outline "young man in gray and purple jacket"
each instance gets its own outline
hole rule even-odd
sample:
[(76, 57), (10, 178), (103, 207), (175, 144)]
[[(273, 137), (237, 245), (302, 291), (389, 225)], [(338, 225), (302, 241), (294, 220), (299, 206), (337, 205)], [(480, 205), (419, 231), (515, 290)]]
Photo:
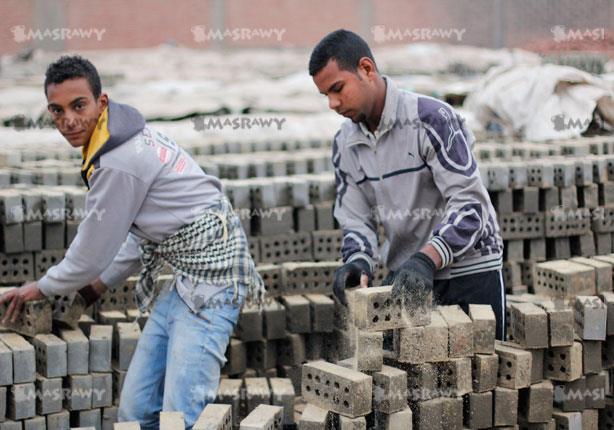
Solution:
[[(382, 261), (390, 271), (385, 283), (393, 285), (392, 296), (405, 300), (407, 307), (430, 296), (431, 290), (436, 304), (459, 304), (466, 312), (470, 303), (492, 305), (497, 321), (497, 339), (505, 339), (505, 291), (501, 275), (503, 247), (495, 212), (471, 151), (474, 137), (451, 106), (437, 99), (398, 89), (390, 78), (379, 74), (370, 48), (361, 37), (347, 30), (336, 30), (320, 41), (311, 55), (309, 72), (320, 92), (328, 98), (329, 108), (348, 118), (334, 138), (332, 159), (336, 178), (336, 198), (334, 214), (343, 231), (342, 254), (344, 265), (335, 272), (334, 291), (341, 302), (346, 303), (344, 288), (358, 285), (371, 278), (377, 262)], [(383, 224), (386, 240), (378, 249), (378, 223)]]

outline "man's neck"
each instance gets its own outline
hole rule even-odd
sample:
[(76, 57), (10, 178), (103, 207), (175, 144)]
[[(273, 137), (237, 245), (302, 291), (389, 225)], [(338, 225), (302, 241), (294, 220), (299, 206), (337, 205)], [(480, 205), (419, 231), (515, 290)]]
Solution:
[(365, 122), (367, 127), (371, 133), (374, 133), (378, 128), (385, 105), (386, 97), (387, 84), (385, 80), (380, 76), (376, 82), (377, 89), (376, 90), (376, 98), (375, 102), (374, 107), (370, 116), (366, 118)]

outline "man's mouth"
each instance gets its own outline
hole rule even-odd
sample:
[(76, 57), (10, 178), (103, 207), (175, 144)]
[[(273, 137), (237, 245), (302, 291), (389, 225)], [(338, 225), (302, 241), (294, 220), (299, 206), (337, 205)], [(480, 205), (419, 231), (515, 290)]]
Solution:
[(68, 139), (73, 139), (78, 137), (84, 132), (82, 131), (78, 131), (80, 132), (66, 133), (63, 135)]

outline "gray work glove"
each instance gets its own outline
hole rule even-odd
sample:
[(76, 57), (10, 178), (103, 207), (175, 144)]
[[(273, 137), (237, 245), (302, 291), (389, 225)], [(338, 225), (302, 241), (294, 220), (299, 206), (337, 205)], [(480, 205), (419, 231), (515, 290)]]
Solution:
[(365, 260), (360, 258), (348, 263), (347, 263), (340, 267), (335, 271), (333, 285), (333, 292), (342, 305), (347, 306), (347, 301), (345, 291), (346, 287), (355, 287), (360, 285), (360, 280), (362, 275), (365, 274), (369, 277), (369, 286), (371, 286), (372, 280), (372, 274), (369, 265)]
[(395, 272), (392, 290), (392, 297), (395, 301), (399, 299), (404, 303), (406, 308), (423, 308), (429, 305), (434, 283), (434, 274), (436, 267), (432, 259), (422, 252), (417, 252)]

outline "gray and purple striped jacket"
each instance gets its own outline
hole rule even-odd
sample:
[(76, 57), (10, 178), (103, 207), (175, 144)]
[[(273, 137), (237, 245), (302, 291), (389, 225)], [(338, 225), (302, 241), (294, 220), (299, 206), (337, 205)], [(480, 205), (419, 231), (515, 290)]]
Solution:
[[(387, 85), (385, 105), (380, 123), (374, 135), (361, 124), (356, 124), (349, 120), (344, 123), (334, 139), (332, 160), (335, 168), (336, 188), (335, 216), (343, 230), (342, 256), (345, 263), (360, 258), (367, 260), (373, 269), (380, 260), (391, 270), (396, 270), (412, 255), (429, 241), (441, 256), (444, 265), (435, 274), (437, 280), (500, 269), (502, 265), (503, 243), (500, 235), (495, 212), (471, 151), (474, 137), (451, 106), (437, 99), (397, 89), (391, 79), (385, 77)], [(377, 226), (380, 222), (384, 228), (386, 240), (378, 250)]]

